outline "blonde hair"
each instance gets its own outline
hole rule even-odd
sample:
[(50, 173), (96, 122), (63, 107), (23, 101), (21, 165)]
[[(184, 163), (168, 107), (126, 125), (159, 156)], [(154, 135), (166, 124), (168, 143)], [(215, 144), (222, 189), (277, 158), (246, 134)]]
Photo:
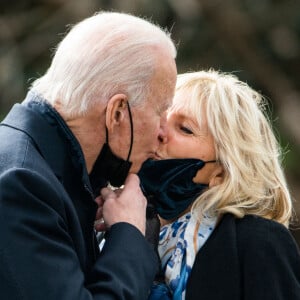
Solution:
[(281, 164), (281, 151), (265, 112), (265, 99), (245, 83), (238, 80), (237, 76), (210, 70), (183, 74), (178, 76), (176, 91), (185, 91), (186, 101), (174, 102), (172, 110), (183, 110), (196, 119), (201, 127), (201, 121), (202, 109), (206, 113), (208, 127), (214, 139), (217, 159), (224, 169), (224, 179), (221, 184), (209, 189), (197, 198), (192, 207), (193, 213), (205, 213), (213, 211), (221, 214), (229, 212), (240, 218), (248, 214), (256, 215), (277, 221), (288, 226), (292, 211), (291, 199)]
[(159, 63), (158, 57), (162, 52), (173, 58), (176, 58), (176, 48), (168, 32), (146, 20), (125, 13), (109, 12), (100, 12), (93, 16), (85, 19), (74, 26), (58, 46), (50, 66), (45, 75), (36, 80), (32, 85), (32, 90), (41, 96), (53, 105), (59, 101), (65, 116), (79, 116), (84, 114), (98, 103), (105, 103), (113, 95), (117, 93), (126, 93), (132, 105), (142, 104), (150, 92), (150, 83)]

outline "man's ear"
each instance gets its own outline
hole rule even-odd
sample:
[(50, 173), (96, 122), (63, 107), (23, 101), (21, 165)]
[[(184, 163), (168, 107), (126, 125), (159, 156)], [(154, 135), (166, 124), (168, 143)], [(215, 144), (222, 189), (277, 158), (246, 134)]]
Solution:
[(218, 165), (211, 175), (209, 182), (209, 188), (213, 187), (214, 186), (218, 185), (222, 183), (224, 179), (224, 169), (222, 165)]
[(120, 125), (120, 123), (124, 120), (126, 111), (127, 111), (127, 98), (125, 94), (116, 94), (108, 100), (106, 111), (106, 126), (109, 131), (113, 131), (115, 127)]

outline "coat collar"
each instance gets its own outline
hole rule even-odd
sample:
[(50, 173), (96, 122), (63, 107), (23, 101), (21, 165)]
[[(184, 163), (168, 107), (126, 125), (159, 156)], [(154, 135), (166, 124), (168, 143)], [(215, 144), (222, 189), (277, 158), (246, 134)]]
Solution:
[(6, 117), (0, 124), (11, 127), (12, 127), (25, 133), (33, 140), (38, 150), (48, 163), (57, 177), (62, 178), (64, 175), (65, 165), (71, 163), (78, 173), (81, 174), (83, 183), (91, 191), (90, 183), (82, 150), (79, 143), (62, 118), (55, 109), (37, 95), (31, 92), (30, 91), (22, 104), (15, 104), (8, 115)]

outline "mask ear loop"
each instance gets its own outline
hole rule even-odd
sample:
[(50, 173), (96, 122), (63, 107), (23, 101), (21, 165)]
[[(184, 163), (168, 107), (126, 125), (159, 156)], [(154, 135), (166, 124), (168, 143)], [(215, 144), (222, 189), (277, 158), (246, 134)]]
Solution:
[[(127, 106), (129, 115), (130, 125), (130, 146), (128, 154), (126, 161), (129, 161), (130, 156), (132, 151), (133, 141), (133, 120), (131, 110), (129, 104), (129, 102), (127, 102)], [(106, 144), (108, 144), (108, 130), (106, 126), (105, 125), (106, 135)]]
[(108, 146), (108, 131), (107, 126), (105, 126), (106, 134), (106, 143)]
[[(130, 146), (128, 154), (126, 161), (123, 160), (123, 161), (122, 165), (126, 167), (128, 170), (126, 171), (129, 171), (130, 165), (131, 167), (131, 163), (129, 160), (131, 154), (133, 143), (133, 121), (131, 112), (130, 107), (128, 102), (127, 101), (128, 106), (128, 110), (130, 123)], [(118, 186), (116, 187), (110, 184), (112, 183), (108, 182), (107, 187), (108, 187), (113, 190), (117, 189), (121, 189), (125, 186), (124, 185)], [(106, 142), (108, 146), (108, 130), (106, 126)]]
[(217, 160), (210, 160), (208, 161), (204, 161), (205, 165), (207, 163), (215, 163), (219, 161)]
[(127, 158), (127, 160), (128, 162), (131, 154), (133, 143), (133, 122), (132, 115), (130, 107), (129, 102), (127, 102), (128, 111), (129, 115), (130, 125), (131, 134), (130, 143), (130, 147), (129, 152)]

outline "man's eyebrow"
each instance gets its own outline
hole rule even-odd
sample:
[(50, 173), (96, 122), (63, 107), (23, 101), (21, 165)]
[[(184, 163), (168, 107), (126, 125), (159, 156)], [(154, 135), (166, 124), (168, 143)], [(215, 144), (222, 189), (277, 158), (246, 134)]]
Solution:
[(172, 102), (166, 102), (162, 104), (162, 108), (165, 110), (169, 109), (172, 105)]
[(161, 104), (158, 108), (158, 112), (161, 113), (165, 112), (170, 108), (171, 104), (163, 103), (165, 104)]

